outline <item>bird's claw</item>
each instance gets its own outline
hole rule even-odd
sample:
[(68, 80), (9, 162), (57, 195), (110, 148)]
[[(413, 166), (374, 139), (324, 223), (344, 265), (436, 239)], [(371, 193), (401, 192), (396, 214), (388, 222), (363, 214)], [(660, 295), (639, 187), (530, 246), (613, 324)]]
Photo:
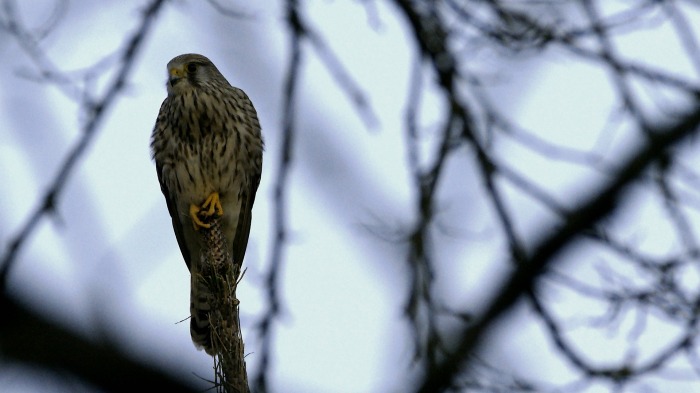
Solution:
[(200, 207), (194, 204), (190, 204), (190, 217), (191, 217), (194, 229), (196, 231), (202, 228), (210, 228), (211, 224), (203, 222), (201, 218), (200, 220), (199, 214), (202, 210)]
[(218, 192), (214, 192), (208, 196), (204, 203), (200, 206), (193, 204), (190, 205), (190, 215), (195, 230), (199, 230), (201, 228), (210, 228), (211, 224), (205, 221), (215, 215), (219, 217), (223, 215), (223, 208), (220, 201)]
[(219, 193), (215, 192), (209, 195), (209, 196), (202, 205), (202, 209), (206, 209), (206, 211), (199, 213), (207, 217), (213, 216), (215, 214), (220, 218), (223, 214), (223, 209), (219, 197)]

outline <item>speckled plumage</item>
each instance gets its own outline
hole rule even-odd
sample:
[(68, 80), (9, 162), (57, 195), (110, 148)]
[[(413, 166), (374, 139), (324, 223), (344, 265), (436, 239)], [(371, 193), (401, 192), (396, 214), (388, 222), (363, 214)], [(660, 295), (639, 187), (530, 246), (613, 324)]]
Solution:
[[(231, 247), (229, 251), (234, 263), (241, 264), (246, 250), (251, 222), (251, 211), (261, 175), (263, 144), (260, 125), (253, 104), (243, 91), (230, 85), (210, 60), (198, 54), (185, 54), (173, 58), (168, 64), (167, 98), (162, 103), (151, 138), (151, 148), (161, 188), (165, 198), (179, 246), (188, 268), (193, 276), (199, 272), (201, 244), (190, 215), (190, 205), (200, 206), (210, 194), (218, 192), (223, 210), (221, 221), (223, 233)], [(192, 281), (191, 294), (191, 333), (194, 344), (210, 353), (211, 345), (208, 317), (210, 295)]]

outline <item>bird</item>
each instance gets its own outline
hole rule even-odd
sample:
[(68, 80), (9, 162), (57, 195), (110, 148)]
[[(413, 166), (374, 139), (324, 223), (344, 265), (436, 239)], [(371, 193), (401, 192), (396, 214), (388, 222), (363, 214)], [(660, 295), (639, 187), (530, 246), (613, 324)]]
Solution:
[[(191, 277), (202, 271), (201, 255), (203, 244), (198, 232), (211, 226), (211, 218), (219, 218), (221, 230), (234, 264), (242, 264), (250, 233), (252, 208), (261, 177), (264, 143), (257, 113), (251, 101), (244, 91), (231, 85), (210, 59), (200, 54), (184, 54), (175, 57), (167, 63), (167, 96), (162, 103), (152, 132), (150, 147), (161, 189), (164, 196), (177, 242)], [(214, 355), (209, 318), (211, 295), (208, 289), (191, 278), (190, 303), (190, 330), (192, 341), (199, 350), (203, 349), (210, 355)]]

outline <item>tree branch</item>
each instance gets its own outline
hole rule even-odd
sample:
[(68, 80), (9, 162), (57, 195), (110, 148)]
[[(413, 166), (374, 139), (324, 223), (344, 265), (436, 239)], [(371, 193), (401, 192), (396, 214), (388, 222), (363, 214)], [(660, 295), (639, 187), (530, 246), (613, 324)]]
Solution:
[(24, 306), (7, 296), (2, 292), (0, 296), (0, 312), (3, 316), (0, 325), (0, 348), (3, 358), (58, 372), (68, 372), (108, 392), (139, 391), (149, 387), (158, 386), (158, 391), (177, 392), (198, 392), (198, 390), (152, 366), (141, 363), (129, 358), (119, 351), (116, 346), (105, 342), (91, 342), (59, 326), (54, 322), (28, 310)]
[(53, 181), (35, 209), (29, 216), (27, 220), (16, 236), (10, 242), (8, 247), (0, 261), (0, 292), (4, 292), (7, 282), (8, 275), (18, 253), (37, 227), (40, 221), (55, 210), (59, 197), (78, 163), (95, 137), (110, 108), (115, 104), (117, 96), (122, 92), (135, 62), (137, 53), (140, 49), (158, 13), (165, 1), (161, 0), (153, 0), (144, 11), (141, 22), (138, 28), (128, 41), (121, 57), (121, 66), (111, 84), (101, 98), (93, 102), (88, 102), (86, 110), (89, 118), (83, 127), (81, 137), (67, 155)]
[(500, 287), (496, 295), (476, 322), (457, 336), (459, 343), (434, 372), (427, 376), (417, 391), (425, 393), (445, 390), (449, 386), (454, 377), (460, 370), (468, 355), (476, 350), (483, 341), (488, 330), (528, 291), (532, 290), (535, 282), (542, 272), (576, 240), (580, 234), (614, 212), (628, 187), (647, 169), (670, 149), (698, 132), (700, 121), (700, 108), (694, 108), (676, 124), (659, 128), (649, 128), (649, 139), (624, 161), (615, 177), (572, 210), (565, 223), (560, 226), (554, 226), (540, 232), (546, 234), (535, 245), (531, 254), (526, 258)]

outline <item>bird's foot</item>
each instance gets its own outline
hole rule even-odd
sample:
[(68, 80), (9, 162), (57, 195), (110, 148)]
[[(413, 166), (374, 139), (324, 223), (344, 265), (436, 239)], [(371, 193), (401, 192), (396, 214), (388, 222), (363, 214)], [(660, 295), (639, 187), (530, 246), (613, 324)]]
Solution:
[(220, 201), (218, 192), (213, 192), (205, 201), (202, 206), (203, 211), (199, 213), (206, 217), (212, 217), (215, 213), (217, 217), (221, 217), (223, 214), (223, 208)]
[(210, 228), (211, 224), (205, 222), (200, 219), (199, 214), (202, 210), (202, 208), (194, 204), (190, 204), (190, 217), (191, 217), (194, 229), (196, 231), (202, 228)]
[(190, 214), (193, 224), (195, 230), (199, 230), (201, 228), (210, 228), (211, 224), (207, 222), (212, 216), (221, 217), (223, 214), (223, 208), (220, 201), (218, 192), (214, 192), (208, 196), (204, 203), (200, 206), (193, 204), (190, 205)]

